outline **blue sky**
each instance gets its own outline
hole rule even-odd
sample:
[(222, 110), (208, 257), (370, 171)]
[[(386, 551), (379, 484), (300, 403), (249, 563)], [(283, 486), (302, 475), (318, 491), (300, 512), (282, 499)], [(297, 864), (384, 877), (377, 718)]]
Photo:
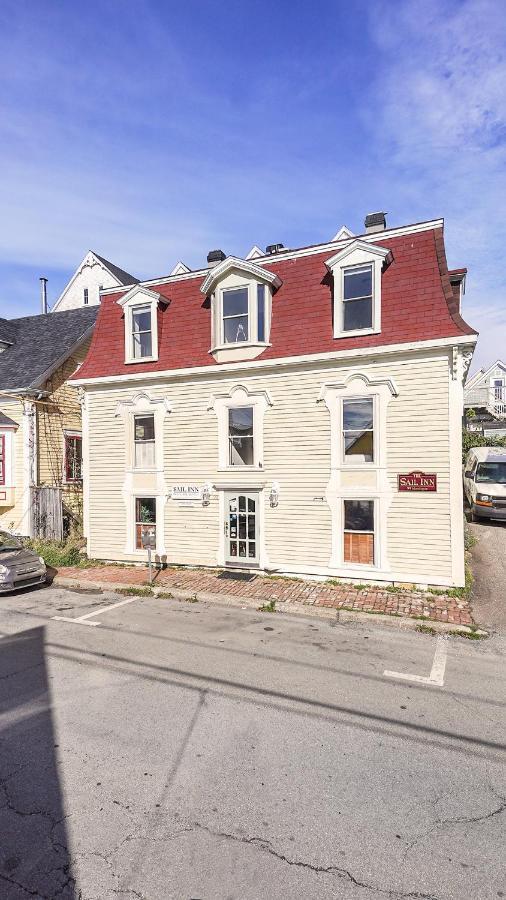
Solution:
[(472, 368), (506, 356), (506, 267), (504, 263), (506, 175), (506, 4), (501, 0), (358, 0), (229, 3), (212, 1), (171, 3), (158, 0), (74, 3), (3, 0), (0, 12), (0, 315), (8, 317), (39, 312), (38, 275), (47, 274), (50, 300), (54, 300), (88, 248), (94, 249), (141, 278), (166, 274), (179, 258), (194, 268), (202, 264), (209, 248), (244, 255), (254, 243), (295, 246), (327, 240), (344, 224), (360, 232), (366, 212), (386, 209), (390, 226), (444, 215), (449, 265), (470, 267), (463, 314), (482, 333)]

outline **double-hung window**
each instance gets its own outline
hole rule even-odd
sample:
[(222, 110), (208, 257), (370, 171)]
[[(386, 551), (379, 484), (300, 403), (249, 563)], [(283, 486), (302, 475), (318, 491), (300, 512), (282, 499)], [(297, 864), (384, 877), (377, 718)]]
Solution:
[(132, 355), (134, 359), (141, 359), (152, 356), (152, 335), (151, 306), (148, 305), (132, 308), (131, 316), (132, 328)]
[(142, 469), (153, 468), (155, 465), (155, 429), (154, 415), (134, 415), (134, 465), (136, 469)]
[(223, 314), (223, 343), (225, 344), (245, 342), (249, 340), (249, 294), (248, 287), (225, 289), (222, 294)]
[(83, 292), (83, 304), (88, 306), (89, 302), (89, 289), (84, 287)]
[(343, 399), (342, 403), (344, 463), (370, 463), (374, 461), (374, 398), (370, 397)]
[(253, 407), (248, 407), (241, 407), (229, 408), (228, 413), (229, 418), (228, 425), (229, 447), (229, 466), (254, 466), (254, 433), (253, 428), (254, 414)]
[(135, 549), (143, 549), (143, 532), (150, 536), (154, 535), (156, 543), (156, 498), (152, 497), (141, 497), (135, 499)]
[(363, 565), (374, 565), (375, 557), (375, 519), (374, 500), (344, 500), (344, 562)]
[(81, 481), (82, 477), (82, 435), (77, 435), (65, 434), (65, 481), (69, 483)]
[(373, 324), (373, 265), (365, 265), (343, 269), (343, 316), (342, 331), (351, 331), (372, 328)]

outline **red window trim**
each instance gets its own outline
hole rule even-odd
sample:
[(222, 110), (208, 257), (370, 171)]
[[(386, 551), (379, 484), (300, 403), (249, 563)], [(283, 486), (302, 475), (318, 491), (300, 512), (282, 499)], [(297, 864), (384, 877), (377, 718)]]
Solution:
[(5, 435), (0, 435), (0, 485), (5, 485), (5, 450)]

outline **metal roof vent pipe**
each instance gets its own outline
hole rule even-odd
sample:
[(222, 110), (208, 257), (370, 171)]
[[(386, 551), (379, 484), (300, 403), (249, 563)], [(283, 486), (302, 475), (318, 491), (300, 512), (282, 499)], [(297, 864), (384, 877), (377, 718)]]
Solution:
[(40, 283), (41, 299), (41, 311), (43, 315), (47, 315), (48, 311), (47, 296), (47, 283), (48, 279), (43, 276), (39, 278)]
[(213, 250), (208, 253), (207, 258), (208, 268), (213, 268), (214, 267), (226, 259), (226, 254), (220, 249), (216, 250)]
[(375, 233), (383, 231), (386, 229), (386, 212), (374, 212), (366, 215), (364, 223), (366, 233)]

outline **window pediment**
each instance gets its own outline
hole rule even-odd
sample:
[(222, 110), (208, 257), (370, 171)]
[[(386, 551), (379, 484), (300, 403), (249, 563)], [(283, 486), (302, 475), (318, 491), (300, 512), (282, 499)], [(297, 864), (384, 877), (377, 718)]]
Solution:
[(256, 264), (250, 260), (244, 260), (236, 257), (230, 256), (214, 267), (209, 271), (200, 288), (201, 292), (206, 296), (212, 292), (226, 276), (235, 273), (242, 275), (249, 280), (253, 279), (269, 285), (274, 289), (280, 288), (282, 282), (278, 275)]

